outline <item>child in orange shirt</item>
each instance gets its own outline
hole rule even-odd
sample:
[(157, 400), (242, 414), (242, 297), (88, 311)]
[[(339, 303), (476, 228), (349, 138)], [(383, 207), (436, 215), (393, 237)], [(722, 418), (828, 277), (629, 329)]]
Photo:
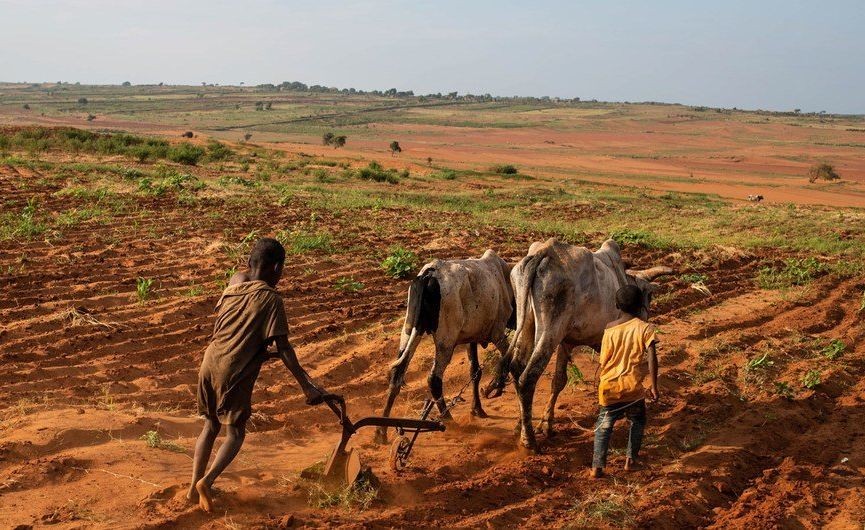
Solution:
[[(599, 361), (599, 395), (600, 411), (595, 430), (594, 453), (591, 474), (593, 478), (603, 477), (609, 443), (615, 422), (626, 416), (630, 422), (629, 438), (625, 466), (626, 471), (638, 469), (637, 459), (643, 436), (646, 420), (645, 398), (657, 400), (657, 358), (655, 345), (657, 341), (655, 327), (639, 317), (643, 310), (643, 294), (637, 286), (629, 285), (619, 289), (616, 294), (616, 307), (623, 312), (621, 317), (607, 325), (603, 336)], [(644, 384), (648, 375), (648, 387)]]

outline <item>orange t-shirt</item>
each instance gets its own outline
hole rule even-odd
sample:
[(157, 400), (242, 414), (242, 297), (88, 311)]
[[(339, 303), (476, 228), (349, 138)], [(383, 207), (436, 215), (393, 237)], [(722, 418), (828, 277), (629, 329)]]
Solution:
[(635, 401), (645, 397), (645, 388), (643, 382), (648, 373), (648, 361), (645, 354), (649, 346), (657, 340), (655, 326), (636, 317), (628, 321), (606, 329), (603, 336), (599, 361), (600, 365), (599, 384), (599, 402), (603, 406), (619, 403)]

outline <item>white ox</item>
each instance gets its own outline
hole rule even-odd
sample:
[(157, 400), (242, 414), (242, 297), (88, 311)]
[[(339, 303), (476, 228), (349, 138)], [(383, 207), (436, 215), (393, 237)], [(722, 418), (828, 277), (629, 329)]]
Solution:
[[(508, 347), (506, 332), (509, 323), (513, 328), (514, 300), (511, 284), (508, 278), (511, 267), (492, 250), (487, 250), (481, 258), (445, 260), (435, 260), (424, 266), (409, 288), (406, 317), (402, 331), (397, 359), (391, 365), (388, 397), (382, 415), (389, 416), (395, 399), (404, 383), (404, 377), (413, 355), (423, 335), (427, 333), (431, 334), (435, 345), (435, 358), (428, 380), (430, 392), (444, 418), (450, 417), (443, 398), (442, 377), (457, 345), (467, 344), (473, 388), (472, 415), (486, 417), (479, 398), (478, 389), (481, 372), (477, 346), (492, 343), (504, 354)], [(380, 427), (375, 435), (378, 442), (386, 442), (386, 428)]]
[(491, 388), (502, 387), (508, 370), (513, 378), (520, 404), (519, 431), (521, 444), (532, 450), (538, 450), (532, 420), (532, 404), (537, 381), (547, 366), (554, 350), (558, 347), (558, 352), (551, 394), (541, 425), (546, 425), (546, 434), (551, 436), (556, 398), (566, 384), (566, 370), (572, 349), (577, 346), (588, 346), (598, 350), (607, 323), (616, 319), (621, 314), (615, 305), (615, 291), (627, 284), (636, 284), (644, 294), (642, 318), (648, 318), (648, 309), (656, 284), (650, 283), (658, 276), (674, 273), (669, 267), (656, 267), (643, 271), (624, 271), (618, 243), (608, 239), (597, 252), (550, 239), (544, 243), (536, 242), (531, 245), (528, 254), (512, 270), (511, 277), (516, 303), (516, 330), (508, 352), (502, 359), (499, 381), (491, 384)]

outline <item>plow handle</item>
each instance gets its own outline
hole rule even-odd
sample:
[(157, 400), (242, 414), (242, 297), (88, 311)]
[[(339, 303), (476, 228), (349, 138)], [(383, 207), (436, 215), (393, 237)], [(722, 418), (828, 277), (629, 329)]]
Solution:
[(336, 394), (324, 394), (322, 397), (322, 402), (328, 405), (328, 406), (338, 418), (341, 424), (351, 423), (348, 419), (346, 411), (345, 399), (341, 396)]

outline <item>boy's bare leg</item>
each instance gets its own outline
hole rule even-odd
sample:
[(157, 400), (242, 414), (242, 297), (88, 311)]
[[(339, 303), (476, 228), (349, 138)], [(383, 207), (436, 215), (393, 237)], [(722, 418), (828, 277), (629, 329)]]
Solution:
[(220, 428), (219, 422), (206, 418), (204, 426), (197, 440), (194, 451), (192, 479), (187, 496), (188, 500), (197, 501), (199, 496), (195, 487), (197, 482), (203, 477), (211, 454), (214, 442), (219, 432)]
[(212, 505), (211, 486), (216, 479), (232, 461), (238, 453), (243, 443), (245, 436), (245, 424), (237, 425), (226, 425), (226, 437), (224, 442), (219, 449), (212, 464), (203, 478), (196, 482), (195, 487), (199, 495), (199, 506), (204, 510), (208, 512), (212, 511)]

